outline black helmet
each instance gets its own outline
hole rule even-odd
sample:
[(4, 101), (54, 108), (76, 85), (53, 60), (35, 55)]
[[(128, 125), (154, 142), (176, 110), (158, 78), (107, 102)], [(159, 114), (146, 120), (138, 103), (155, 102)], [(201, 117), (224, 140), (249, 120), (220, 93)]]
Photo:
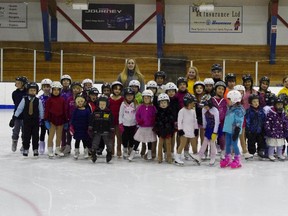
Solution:
[(72, 89), (76, 86), (80, 86), (78, 87), (83, 88), (81, 83), (79, 82), (74, 82), (71, 84), (71, 89)]
[(109, 105), (109, 101), (108, 97), (102, 94), (98, 99), (97, 101), (97, 105), (99, 106), (99, 102), (102, 101), (106, 102), (106, 107), (110, 106)]
[(227, 85), (228, 81), (236, 81), (236, 75), (233, 73), (228, 73), (225, 77), (225, 81)]
[(89, 95), (98, 95), (99, 94), (99, 90), (95, 87), (92, 87), (89, 91)]
[(184, 77), (179, 77), (177, 80), (177, 87), (179, 87), (180, 83), (185, 83), (187, 87), (187, 84), (188, 86), (187, 79)]
[(216, 82), (214, 86), (214, 90), (216, 91), (218, 86), (223, 86), (224, 88), (224, 92), (226, 90), (226, 86), (225, 82), (221, 81), (217, 81), (219, 82)]
[(259, 95), (255, 94), (251, 94), (248, 99), (249, 104), (252, 104), (252, 102), (254, 99), (258, 99), (259, 101)]
[(277, 109), (276, 104), (281, 103), (282, 103), (284, 107), (284, 103), (285, 104), (283, 99), (280, 97), (276, 97), (275, 101), (274, 102), (274, 106), (276, 110), (277, 113), (282, 113), (284, 109), (283, 110), (283, 106), (282, 108), (278, 108)]
[(279, 93), (278, 98), (279, 98), (284, 102), (284, 106), (287, 105), (288, 99), (287, 95), (284, 93), (280, 94)]
[(166, 73), (163, 71), (157, 71), (156, 73), (155, 71), (154, 78), (155, 81), (157, 77), (163, 77), (164, 81), (166, 78)]
[(38, 94), (39, 88), (38, 84), (35, 82), (29, 82), (31, 83), (27, 83), (26, 86), (27, 91), (30, 89), (36, 89), (36, 94)]
[(128, 95), (129, 94), (133, 94), (131, 95), (135, 96), (135, 91), (130, 87), (128, 87), (124, 89), (124, 96)]
[(243, 85), (246, 81), (250, 80), (252, 83), (253, 85), (253, 79), (251, 75), (249, 74), (245, 74), (247, 75), (243, 75), (242, 77)]
[(197, 101), (194, 95), (190, 94), (191, 93), (186, 93), (183, 99), (184, 105), (185, 106), (189, 106), (187, 105), (194, 102), (198, 102)]
[(207, 94), (203, 95), (202, 97), (199, 105), (202, 107), (207, 106), (211, 108), (214, 106), (213, 104), (211, 95)]
[(276, 95), (268, 91), (268, 92), (265, 93), (265, 101), (266, 105), (271, 106), (273, 106), (276, 99)]
[(211, 68), (211, 70), (212, 72), (218, 70), (218, 71), (222, 71), (222, 68), (220, 64), (213, 64)]
[(259, 81), (260, 85), (261, 85), (262, 82), (267, 81), (268, 83), (268, 85), (270, 85), (270, 81), (269, 77), (265, 76), (264, 76), (262, 77), (261, 77)]
[(24, 84), (22, 85), (26, 85), (28, 82), (28, 80), (26, 76), (19, 76), (18, 78), (17, 76), (15, 80), (18, 81), (20, 81)]
[(111, 89), (111, 85), (108, 83), (106, 82), (102, 84), (101, 89), (102, 94), (104, 92), (102, 91), (106, 88), (107, 88)]

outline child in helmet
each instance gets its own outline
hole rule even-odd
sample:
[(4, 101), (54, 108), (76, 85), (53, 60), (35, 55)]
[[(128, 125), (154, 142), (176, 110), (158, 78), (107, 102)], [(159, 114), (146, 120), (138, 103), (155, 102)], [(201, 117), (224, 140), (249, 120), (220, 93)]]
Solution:
[(194, 83), (198, 81), (200, 81), (199, 74), (197, 67), (193, 66), (191, 67), (189, 67), (186, 74), (187, 84), (187, 89), (190, 94), (194, 94)]
[(104, 95), (109, 98), (111, 94), (111, 85), (110, 84), (106, 82), (107, 83), (103, 83), (101, 87), (101, 94)]
[(80, 154), (79, 148), (80, 146), (80, 141), (82, 140), (83, 145), (84, 149), (84, 158), (86, 159), (89, 157), (88, 152), (91, 151), (91, 141), (87, 132), (88, 131), (88, 127), (90, 114), (91, 114), (89, 109), (85, 107), (86, 105), (86, 99), (81, 95), (77, 95), (75, 99), (75, 101), (76, 109), (73, 111), (70, 123), (70, 127), (69, 129), (71, 134), (75, 140), (75, 151), (74, 158), (77, 160)]
[(179, 77), (177, 81), (177, 86), (178, 90), (175, 96), (177, 98), (179, 105), (179, 109), (183, 108), (184, 106), (184, 101), (183, 99), (186, 94), (187, 92), (188, 94), (187, 85), (188, 87), (187, 80), (187, 79), (183, 77)]
[(131, 87), (135, 93), (135, 99), (136, 99), (138, 104), (141, 104), (142, 102), (142, 95), (140, 91), (140, 82), (137, 80), (131, 80), (129, 83), (129, 87)]
[(243, 75), (242, 79), (243, 83), (243, 85), (245, 88), (245, 92), (242, 100), (242, 104), (245, 110), (247, 110), (250, 106), (249, 99), (250, 95), (255, 94), (257, 94), (257, 92), (253, 87), (253, 79), (251, 75), (249, 74), (245, 74), (247, 75)]
[(226, 89), (224, 95), (224, 97), (227, 101), (227, 95), (229, 91), (234, 89), (234, 87), (236, 84), (236, 75), (233, 73), (228, 73), (225, 77)]
[[(45, 105), (47, 100), (50, 96), (51, 92), (51, 87), (52, 81), (49, 79), (46, 78), (41, 81), (41, 88), (43, 92), (43, 93), (39, 98), (43, 106), (45, 112)], [(44, 121), (41, 121), (40, 124), (40, 135), (39, 148), (39, 152), (41, 155), (44, 154), (45, 150), (45, 136), (47, 129), (45, 126), (45, 125)]]
[(208, 146), (210, 146), (210, 160), (209, 165), (214, 165), (215, 163), (216, 155), (217, 151), (216, 146), (216, 142), (219, 124), (220, 123), (219, 116), (219, 112), (217, 108), (213, 105), (212, 99), (210, 95), (205, 95), (205, 97), (202, 97), (202, 99), (200, 103), (202, 107), (203, 129), (205, 129), (204, 139), (200, 149), (199, 154), (198, 152), (199, 158), (197, 159), (203, 158), (207, 149)]
[(12, 120), (18, 118), (22, 113), (23, 115), (23, 155), (24, 157), (28, 157), (31, 137), (32, 139), (32, 145), (34, 156), (34, 157), (38, 157), (39, 153), (38, 154), (39, 140), (39, 120), (42, 120), (44, 116), (44, 112), (42, 103), (41, 102), (36, 96), (38, 94), (39, 88), (37, 84), (38, 83), (32, 82), (27, 84), (27, 96), (24, 97), (21, 101), (15, 112), (13, 117)]
[[(150, 90), (144, 90), (142, 93), (143, 100), (143, 104), (142, 104), (137, 108), (136, 115), (136, 120), (139, 127), (134, 136), (134, 139), (139, 142), (142, 142), (143, 146), (145, 144), (143, 143), (148, 143), (148, 150), (147, 159), (150, 160), (152, 159), (152, 142), (156, 142), (156, 135), (152, 130), (154, 126), (155, 122), (156, 112), (157, 112), (156, 107), (152, 105), (153, 99), (153, 92)], [(139, 146), (134, 146), (134, 148), (130, 155), (129, 160), (132, 160), (134, 156), (135, 152), (134, 150)]]
[(269, 77), (265, 76), (264, 76), (260, 78), (259, 83), (259, 88), (258, 93), (259, 91), (260, 106), (262, 107), (269, 106), (273, 106), (276, 95), (269, 90), (270, 81)]
[[(241, 104), (242, 96), (240, 92), (236, 90), (232, 90), (228, 92), (227, 97), (227, 103), (229, 107), (229, 109), (226, 113), (223, 129), (223, 132), (225, 132), (225, 158), (220, 161), (220, 167), (223, 168), (230, 166), (232, 167), (230, 168), (241, 168), (240, 153), (238, 146), (238, 139), (241, 132), (244, 119), (245, 111), (242, 105)], [(232, 147), (235, 154), (234, 159), (231, 163), (231, 155)]]
[(217, 143), (218, 146), (215, 147), (220, 148), (219, 151), (220, 153), (221, 151), (221, 159), (224, 159), (225, 155), (225, 136), (223, 132), (223, 129), (225, 117), (227, 110), (227, 102), (225, 98), (224, 100), (224, 93), (226, 89), (226, 84), (222, 81), (217, 81), (214, 86), (215, 92), (215, 96), (213, 97), (212, 98), (213, 105), (218, 109), (219, 113), (219, 119), (220, 123), (218, 128)]
[(136, 126), (137, 125), (136, 118), (136, 111), (138, 104), (136, 100), (135, 99), (135, 94), (132, 88), (128, 87), (124, 89), (124, 100), (121, 105), (120, 107), (119, 116), (119, 130), (122, 135), (123, 151), (123, 157), (124, 159), (128, 159), (128, 148), (133, 148), (135, 144), (136, 148), (134, 148), (134, 151), (136, 151), (139, 144), (136, 144), (137, 141), (135, 141), (134, 136), (137, 129)]
[(95, 110), (98, 97), (99, 93), (99, 91), (96, 87), (92, 87), (89, 91), (89, 97), (88, 102), (86, 106), (89, 107), (90, 112), (93, 113), (94, 109)]
[(114, 121), (115, 133), (113, 136), (112, 142), (113, 146), (112, 155), (114, 155), (115, 136), (117, 137), (117, 156), (120, 157), (121, 157), (122, 153), (121, 149), (122, 139), (121, 134), (119, 130), (119, 115), (120, 107), (124, 99), (124, 98), (122, 95), (123, 84), (118, 81), (116, 81), (111, 84), (112, 93), (110, 97), (109, 98), (109, 107), (112, 113)]
[[(180, 138), (180, 144), (178, 148), (177, 149), (177, 154), (175, 154), (175, 163), (181, 165), (185, 164), (184, 163), (181, 159), (181, 155), (183, 150), (187, 143), (189, 143), (193, 144), (192, 139), (196, 139), (195, 129), (196, 130), (198, 130), (198, 126), (196, 114), (194, 108), (196, 101), (196, 100), (195, 96), (190, 94), (191, 93), (187, 93), (184, 97), (183, 99), (184, 107), (179, 111), (178, 116), (178, 134)], [(194, 160), (198, 160), (195, 156), (191, 155), (190, 155)]]
[(98, 102), (98, 106), (90, 116), (88, 129), (89, 135), (92, 139), (92, 150), (91, 155), (93, 163), (95, 163), (97, 159), (96, 151), (98, 151), (101, 138), (103, 139), (104, 143), (106, 146), (107, 151), (106, 160), (107, 163), (112, 160), (112, 150), (113, 146), (111, 140), (112, 140), (112, 136), (115, 132), (113, 121), (113, 116), (111, 110), (107, 107), (109, 107), (109, 98), (104, 95), (103, 95), (99, 97)]
[(205, 78), (203, 82), (204, 82), (205, 86), (205, 94), (209, 94), (212, 98), (215, 94), (214, 89), (214, 84), (215, 84), (213, 79), (211, 78)]
[(61, 157), (65, 155), (61, 151), (60, 146), (62, 138), (62, 132), (64, 127), (67, 131), (68, 129), (68, 123), (67, 108), (68, 110), (67, 104), (64, 98), (60, 96), (61, 91), (62, 87), (61, 83), (57, 81), (53, 81), (51, 85), (51, 95), (46, 102), (44, 119), (46, 128), (49, 130), (48, 143), (48, 154), (49, 158), (53, 158), (54, 157), (53, 148), (53, 140), (56, 133), (56, 146), (55, 155), (61, 156)]
[(248, 150), (250, 154), (254, 155), (256, 152), (256, 142), (257, 144), (257, 150), (258, 156), (262, 157), (262, 159), (265, 155), (265, 153), (266, 145), (264, 135), (264, 130), (265, 114), (263, 108), (259, 106), (260, 103), (258, 94), (251, 94), (249, 97), (249, 102), (250, 106), (246, 111), (245, 117), (246, 121), (246, 134), (248, 145)]
[(157, 134), (159, 138), (158, 149), (158, 162), (162, 164), (163, 158), (163, 146), (165, 143), (165, 152), (167, 156), (167, 161), (168, 163), (172, 163), (171, 149), (171, 139), (173, 136), (175, 130), (174, 127), (175, 120), (173, 116), (172, 110), (170, 109), (169, 104), (170, 100), (168, 95), (166, 93), (163, 93), (159, 94), (158, 99), (159, 107), (157, 111), (155, 125), (153, 129), (156, 134)]
[(89, 99), (89, 92), (90, 90), (93, 86), (93, 81), (90, 79), (87, 78), (82, 81), (82, 85), (83, 89), (82, 96), (85, 97), (86, 101)]
[[(151, 80), (147, 82), (146, 86), (146, 90), (150, 90), (149, 89), (153, 92), (154, 95), (153, 100), (153, 105), (157, 108), (158, 108), (158, 104), (157, 97), (159, 94), (157, 94), (158, 90), (158, 87), (156, 81), (152, 80)], [(163, 88), (165, 87), (160, 87)]]
[[(15, 83), (16, 91), (15, 89), (12, 93), (12, 98), (14, 105), (14, 115), (23, 97), (27, 95), (27, 92), (25, 86), (27, 84), (28, 80), (25, 76), (20, 76), (15, 79)], [(14, 129), (12, 129), (12, 150), (14, 153), (17, 149), (17, 145), (19, 137), (20, 131), (21, 129), (22, 133), (22, 142), (23, 140), (23, 115), (19, 115), (17, 119), (11, 119), (9, 126)], [(23, 150), (22, 147), (21, 150)]]
[(265, 133), (266, 137), (266, 141), (268, 148), (268, 157), (271, 161), (275, 161), (276, 159), (274, 156), (274, 151), (276, 147), (276, 153), (279, 160), (285, 160), (285, 158), (282, 152), (283, 146), (284, 144), (285, 146), (285, 138), (288, 137), (287, 126), (288, 128), (288, 121), (287, 117), (284, 112), (284, 102), (281, 98), (277, 97), (275, 101), (273, 106), (269, 111), (266, 116), (266, 120), (264, 124)]
[(61, 97), (62, 97), (66, 100), (70, 97), (72, 96), (72, 89), (71, 91), (70, 86), (72, 83), (72, 79), (70, 75), (65, 74), (65, 75), (62, 76), (60, 80), (61, 86), (62, 84)]
[(223, 70), (221, 65), (216, 63), (217, 64), (213, 64), (211, 68), (211, 76), (215, 83), (219, 81), (223, 81), (222, 72)]
[[(158, 96), (160, 94), (165, 92), (165, 88), (163, 87), (165, 87), (166, 77), (166, 73), (163, 71), (159, 71), (155, 72), (154, 76), (154, 80), (157, 84), (157, 89), (158, 89), (154, 94), (154, 96)], [(147, 90), (147, 87), (146, 88)]]

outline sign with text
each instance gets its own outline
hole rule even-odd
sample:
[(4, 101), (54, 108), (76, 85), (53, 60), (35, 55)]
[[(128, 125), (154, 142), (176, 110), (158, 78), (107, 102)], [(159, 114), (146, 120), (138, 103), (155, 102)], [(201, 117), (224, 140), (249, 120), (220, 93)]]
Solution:
[(195, 33), (243, 33), (243, 10), (241, 6), (237, 7), (215, 7), (214, 12), (200, 12), (197, 6), (190, 6), (189, 31)]
[(27, 28), (27, 4), (25, 3), (0, 3), (0, 28)]
[(89, 3), (89, 10), (82, 10), (82, 29), (93, 30), (130, 30), (128, 31), (134, 30), (134, 26), (135, 6), (132, 4), (93, 4)]

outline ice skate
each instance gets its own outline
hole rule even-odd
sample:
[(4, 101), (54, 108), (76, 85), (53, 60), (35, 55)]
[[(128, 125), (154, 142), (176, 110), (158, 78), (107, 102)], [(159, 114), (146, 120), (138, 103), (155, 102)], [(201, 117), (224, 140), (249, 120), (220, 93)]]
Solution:
[(86, 148), (84, 150), (84, 158), (87, 159), (89, 158), (89, 150), (90, 149)]
[[(71, 146), (70, 145), (66, 145), (62, 153), (63, 153), (63, 156), (66, 156), (70, 154), (71, 152)], [(60, 154), (59, 156), (61, 156)]]
[(23, 144), (20, 149), (21, 154), (23, 154), (24, 149), (23, 146)]
[(215, 157), (210, 159), (209, 165), (212, 166), (214, 165), (216, 160)]
[(268, 159), (273, 162), (275, 162), (276, 158), (275, 159), (274, 155), (270, 155), (269, 157), (268, 155)]
[(53, 148), (52, 147), (48, 147), (48, 156), (51, 160), (54, 156), (53, 151)]
[(253, 155), (248, 152), (244, 153), (243, 155), (246, 161), (247, 160), (254, 158), (253, 157)]
[(281, 161), (285, 161), (285, 156), (281, 154), (279, 155), (278, 156), (278, 160)]
[(39, 154), (38, 149), (34, 149), (33, 152), (35, 158), (38, 158)]
[(184, 164), (184, 162), (180, 159), (181, 155), (176, 153), (175, 155), (175, 159), (174, 163), (177, 165), (183, 166)]
[(112, 152), (107, 152), (106, 158), (106, 162), (109, 163), (112, 159)]
[(23, 156), (24, 158), (28, 158), (28, 154), (30, 152), (27, 150), (23, 150)]
[(79, 157), (80, 154), (79, 149), (80, 148), (75, 148), (75, 150), (73, 151), (75, 151), (74, 155), (74, 159), (76, 159), (76, 161)]
[(12, 152), (15, 152), (17, 150), (17, 146), (18, 140), (12, 140)]
[(129, 157), (128, 158), (129, 162), (131, 162), (132, 161), (134, 157), (136, 152), (133, 150), (132, 150)]
[(55, 154), (56, 155), (62, 157), (64, 156), (64, 153), (60, 151), (60, 147), (56, 147)]
[(262, 159), (267, 158), (266, 154), (265, 156), (265, 151), (264, 150), (260, 150), (259, 152), (258, 150), (258, 156)]
[(184, 158), (185, 160), (189, 160), (190, 156), (188, 155), (190, 155), (188, 151), (184, 151)]
[(224, 160), (223, 158), (220, 162), (220, 167), (223, 168), (230, 166), (231, 162), (231, 155), (229, 154), (230, 155), (226, 155)]
[(240, 155), (235, 155), (234, 159), (230, 165), (231, 168), (233, 169), (242, 167), (240, 160)]
[(147, 156), (147, 160), (152, 160), (152, 150), (148, 150)]
[(123, 151), (123, 158), (126, 159), (128, 158), (128, 148), (124, 148)]
[(42, 156), (44, 154), (45, 150), (45, 142), (43, 141), (39, 141), (39, 152)]
[(97, 159), (97, 156), (96, 151), (93, 150), (91, 153), (91, 159), (93, 163), (95, 163)]
[(188, 153), (189, 158), (190, 158), (199, 165), (201, 164), (201, 160), (199, 156), (199, 155), (190, 154)]

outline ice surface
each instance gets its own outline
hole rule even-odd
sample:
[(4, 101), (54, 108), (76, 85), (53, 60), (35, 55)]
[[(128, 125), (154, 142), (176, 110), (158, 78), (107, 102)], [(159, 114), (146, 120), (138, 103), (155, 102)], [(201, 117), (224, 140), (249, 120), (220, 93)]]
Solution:
[[(287, 197), (288, 162), (252, 161), (242, 160), (244, 167), (234, 170), (227, 168), (222, 170), (219, 166), (219, 158), (214, 167), (209, 167), (208, 162), (203, 162), (200, 167), (191, 161), (185, 162), (185, 166), (181, 167), (165, 163), (159, 164), (155, 161), (145, 161), (138, 154), (134, 162), (129, 162), (116, 157), (107, 165), (104, 157), (97, 160), (96, 164), (84, 159), (74, 160), (72, 154), (71, 157), (50, 159), (44, 154), (37, 159), (34, 159), (30, 150), (29, 158), (24, 160), (18, 149), (14, 154), (11, 150), (11, 128), (7, 127), (12, 114), (12, 110), (0, 110), (1, 123), (0, 138), (0, 164), (1, 168), (0, 177), (0, 215), (7, 216), (77, 216), (95, 215), (108, 216), (169, 216), (182, 215), (205, 216), (209, 215), (236, 216), (245, 215), (254, 216), (274, 215), (278, 216), (287, 214)], [(83, 148), (80, 154), (83, 158)]]

